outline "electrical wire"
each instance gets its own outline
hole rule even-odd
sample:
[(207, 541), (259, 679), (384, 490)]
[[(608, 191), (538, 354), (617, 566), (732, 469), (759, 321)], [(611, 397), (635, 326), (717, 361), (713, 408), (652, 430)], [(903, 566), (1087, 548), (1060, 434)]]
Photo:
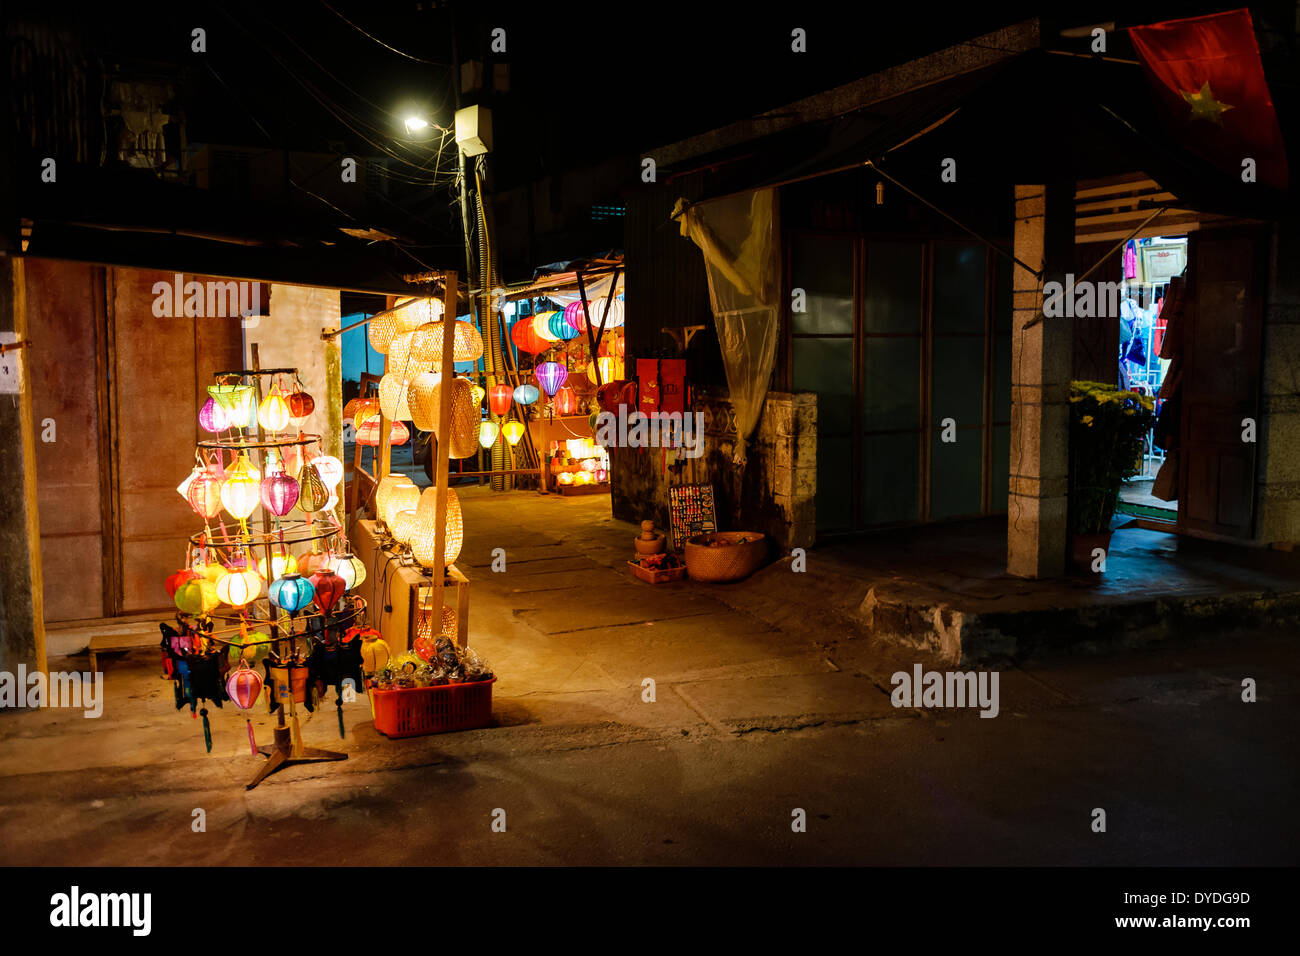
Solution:
[(341, 13), (324, 0), (320, 0), (321, 4), (346, 24), (372, 41), (390, 51), (413, 61), (446, 68), (451, 68), (450, 64), (426, 59), (409, 54), (384, 42), (349, 20)]

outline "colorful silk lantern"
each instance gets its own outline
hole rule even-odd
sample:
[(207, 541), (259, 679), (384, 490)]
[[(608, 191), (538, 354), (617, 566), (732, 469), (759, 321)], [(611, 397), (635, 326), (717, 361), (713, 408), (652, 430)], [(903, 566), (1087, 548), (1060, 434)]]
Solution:
[(299, 429), (314, 412), (315, 402), (311, 395), (300, 389), (296, 389), (287, 396), (286, 402), (292, 423)]
[(174, 597), (175, 606), (181, 611), (193, 615), (207, 614), (221, 603), (215, 585), (205, 578), (195, 578), (184, 583), (179, 587)]
[(488, 448), (495, 444), (497, 438), (500, 433), (500, 425), (493, 421), (489, 420), (485, 420), (481, 423), (478, 437), (478, 441), (481, 447)]
[(165, 581), (165, 585), (169, 598), (174, 599), (179, 588), (188, 581), (197, 579), (202, 576), (191, 569), (181, 569), (169, 576)]
[(526, 430), (524, 424), (516, 420), (512, 420), (505, 423), (502, 427), (502, 432), (505, 436), (508, 443), (512, 446), (517, 445)]
[(213, 518), (219, 513), (222, 505), (222, 490), (223, 482), (205, 468), (190, 481), (186, 496), (191, 507), (198, 515), (206, 520)]
[(225, 412), (213, 397), (209, 397), (201, 408), (199, 415), (200, 426), (210, 433), (215, 433), (223, 431), (228, 427), (228, 418)]
[(315, 574), (309, 579), (314, 588), (316, 603), (324, 613), (329, 614), (347, 589), (344, 579), (339, 575), (327, 570)]
[(273, 604), (293, 616), (312, 602), (315, 597), (315, 590), (309, 580), (297, 574), (289, 574), (272, 582), (268, 588), (268, 596)]
[(587, 375), (591, 382), (596, 383), (596, 366), (599, 366), (601, 384), (607, 384), (613, 381), (621, 380), (624, 374), (624, 364), (621, 359), (609, 356), (602, 356), (597, 358), (588, 366)]
[(600, 297), (589, 301), (589, 308), (588, 318), (591, 326), (595, 329), (600, 329), (604, 317), (604, 329), (608, 330), (623, 326), (625, 319), (623, 297), (615, 298), (609, 305), (608, 312), (606, 316), (606, 297)]
[[(376, 417), (367, 421), (356, 430), (356, 444), (371, 447), (377, 447), (380, 443), (380, 420)], [(390, 423), (390, 446), (397, 447), (406, 443), (410, 438), (410, 431), (402, 421), (395, 421)]]
[(571, 326), (566, 320), (564, 312), (551, 312), (548, 322), (549, 333), (560, 341), (569, 341), (578, 337), (579, 331)]
[(548, 361), (540, 364), (534, 369), (536, 378), (542, 389), (548, 397), (554, 396), (560, 387), (564, 385), (568, 377), (568, 371), (566, 367), (558, 362)]
[(237, 428), (245, 428), (256, 411), (254, 404), (254, 392), (252, 386), (243, 384), (219, 385), (208, 386), (208, 392), (226, 415), (228, 427)]
[(221, 602), (232, 607), (242, 608), (260, 595), (263, 581), (255, 572), (248, 570), (231, 571), (216, 581), (216, 593)]
[(578, 397), (572, 388), (567, 385), (562, 385), (555, 393), (554, 398), (556, 411), (563, 416), (573, 415), (578, 411), (579, 405)]
[(322, 479), (319, 471), (314, 466), (303, 469), (299, 484), (299, 492), (298, 505), (303, 512), (310, 514), (320, 511), (327, 506), (331, 493)]
[(345, 553), (336, 556), (328, 566), (331, 571), (343, 579), (345, 586), (345, 590), (351, 590), (365, 581), (367, 572), (364, 562), (353, 554)]
[(537, 387), (529, 383), (525, 383), (514, 389), (513, 396), (514, 400), (522, 405), (529, 405), (537, 401), (540, 396), (540, 393)]
[(488, 389), (489, 410), (495, 415), (502, 416), (508, 412), (511, 405), (513, 392), (509, 384), (499, 383), (492, 386)]
[(262, 560), (255, 559), (254, 566), (256, 573), (262, 578), (268, 581), (273, 581), (288, 574), (299, 573), (297, 559), (291, 554), (284, 551), (271, 555), (269, 575), (266, 562)]
[(239, 666), (232, 671), (226, 683), (226, 691), (229, 698), (238, 708), (246, 710), (250, 708), (257, 702), (263, 687), (262, 677), (254, 670), (249, 667), (247, 660), (241, 660)]
[(249, 471), (232, 469), (227, 478), (221, 485), (220, 494), (221, 503), (232, 517), (244, 523), (257, 507), (260, 501), (260, 481)]
[(260, 484), (259, 495), (263, 507), (271, 514), (277, 517), (282, 517), (288, 514), (299, 499), (300, 493), (299, 483), (293, 478), (281, 471), (267, 476)]
[(330, 551), (312, 551), (298, 558), (298, 573), (309, 578), (317, 572), (330, 569), (335, 556)]
[(587, 326), (585, 314), (581, 298), (567, 305), (563, 313), (566, 322), (577, 334), (585, 331)]
[(278, 388), (273, 388), (270, 393), (262, 402), (258, 410), (258, 422), (263, 430), (272, 434), (277, 434), (288, 427), (290, 416), (290, 412), (287, 404), (280, 394)]
[[(559, 313), (551, 312), (538, 312), (531, 318), (534, 335), (540, 340), (546, 343), (547, 349), (557, 342), (561, 341), (561, 336), (553, 332), (551, 320)], [(563, 323), (567, 329), (567, 323)]]
[(483, 400), (486, 395), (486, 389), (476, 383), (471, 386), (475, 405), (481, 406)]
[(539, 337), (535, 331), (533, 317), (525, 316), (517, 319), (511, 330), (510, 336), (512, 342), (519, 350), (530, 353), (539, 353), (550, 347), (551, 343)]

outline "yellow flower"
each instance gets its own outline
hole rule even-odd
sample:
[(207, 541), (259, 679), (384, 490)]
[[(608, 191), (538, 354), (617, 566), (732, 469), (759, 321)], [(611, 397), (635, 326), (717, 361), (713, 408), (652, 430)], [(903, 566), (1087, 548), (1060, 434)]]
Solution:
[(1088, 416), (1083, 416), (1081, 420), (1084, 425), (1091, 428), (1094, 420), (1092, 415), (1086, 415)]

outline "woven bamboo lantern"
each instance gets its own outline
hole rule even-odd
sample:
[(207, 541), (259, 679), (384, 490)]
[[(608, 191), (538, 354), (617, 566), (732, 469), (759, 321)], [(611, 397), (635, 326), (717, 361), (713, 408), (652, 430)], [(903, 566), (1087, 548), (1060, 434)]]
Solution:
[(440, 300), (428, 298), (405, 299), (392, 310), (370, 322), (368, 329), (368, 337), (371, 347), (381, 354), (388, 354), (393, 339), (400, 334), (413, 331), (421, 325), (436, 320), (442, 315), (443, 307)]
[(406, 484), (398, 484), (391, 489), (386, 499), (381, 517), (391, 534), (395, 529), (395, 523), (398, 513), (405, 510), (413, 510), (417, 508), (420, 496), (420, 489), (408, 480)]
[(413, 509), (404, 509), (395, 514), (391, 528), (393, 538), (403, 544), (409, 544), (416, 528), (417, 518), (417, 511)]
[(423, 372), (412, 380), (408, 389), (408, 404), (415, 427), (425, 431), (433, 431), (438, 418), (437, 389), (442, 377), (438, 372)]
[[(436, 489), (426, 489), (425, 495), (418, 501), (416, 527), (410, 543), (415, 560), (424, 567), (433, 567), (436, 558), (435, 539), (437, 511), (436, 500)], [(444, 552), (444, 565), (452, 565), (459, 556), (463, 542), (463, 518), (461, 505), (454, 489), (447, 488), (446, 534)]]
[(394, 487), (400, 484), (412, 484), (411, 480), (408, 476), (398, 473), (389, 473), (379, 480), (377, 485), (374, 498), (375, 503), (376, 515), (382, 519), (388, 496)]
[[(467, 378), (452, 378), (450, 437), (446, 444), (450, 458), (465, 458), (475, 453), (481, 417), (479, 404), (474, 400), (473, 385)], [(433, 390), (432, 403), (432, 425), (441, 447), (443, 442), (443, 436), (437, 434), (437, 410), (440, 399), (439, 394), (443, 386), (440, 382)]]
[(381, 377), (379, 388), (380, 405), (383, 415), (391, 421), (404, 421), (412, 419), (408, 403), (408, 383), (397, 374), (390, 372)]
[(387, 367), (390, 373), (408, 381), (425, 368), (425, 364), (415, 359), (411, 352), (414, 332), (404, 332), (394, 337), (389, 349)]
[[(441, 370), (441, 364), (445, 322), (439, 321), (420, 327), (413, 336), (410, 348), (410, 354), (414, 360), (424, 363), (431, 363), (434, 370)], [(482, 357), (484, 348), (480, 333), (472, 322), (456, 320), (454, 329), (453, 358), (455, 362), (467, 362), (476, 361)]]

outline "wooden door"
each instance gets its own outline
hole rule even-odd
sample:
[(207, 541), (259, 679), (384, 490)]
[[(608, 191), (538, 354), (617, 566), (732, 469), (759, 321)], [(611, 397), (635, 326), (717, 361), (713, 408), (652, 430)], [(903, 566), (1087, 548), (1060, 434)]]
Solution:
[(1185, 369), (1182, 387), (1182, 425), (1179, 476), (1179, 530), (1211, 537), (1249, 538), (1253, 533), (1255, 442), (1243, 440), (1244, 419), (1258, 421), (1263, 295), (1267, 257), (1266, 235), (1258, 228), (1200, 231), (1190, 238), (1188, 279), (1191, 295), (1186, 312)]

